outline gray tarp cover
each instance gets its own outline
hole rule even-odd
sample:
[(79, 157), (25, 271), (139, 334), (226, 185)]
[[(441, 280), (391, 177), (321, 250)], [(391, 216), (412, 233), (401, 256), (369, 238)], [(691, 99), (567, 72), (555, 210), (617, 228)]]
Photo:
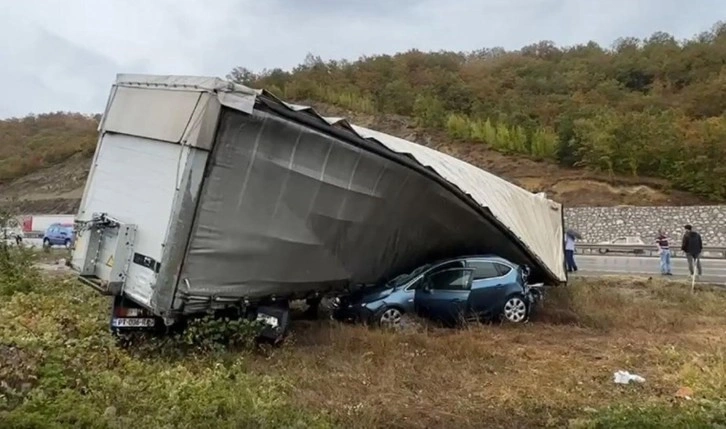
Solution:
[[(498, 226), (440, 183), (414, 169), (275, 114), (258, 110), (252, 115), (224, 108), (193, 231), (178, 290), (181, 295), (258, 298), (269, 296), (304, 295), (308, 291), (342, 287), (350, 283), (368, 283), (397, 274), (432, 259), (465, 254), (494, 253), (518, 262), (532, 261), (531, 255)], [(549, 243), (556, 250), (562, 243), (560, 229), (551, 234), (556, 243)]]

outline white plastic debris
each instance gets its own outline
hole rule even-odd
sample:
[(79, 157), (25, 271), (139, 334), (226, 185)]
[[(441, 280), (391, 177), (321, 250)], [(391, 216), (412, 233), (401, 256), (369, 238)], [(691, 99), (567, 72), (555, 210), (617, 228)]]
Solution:
[(636, 374), (632, 374), (627, 371), (620, 370), (614, 373), (614, 382), (618, 384), (629, 384), (630, 382), (634, 382), (641, 383), (645, 382), (645, 378), (642, 377)]

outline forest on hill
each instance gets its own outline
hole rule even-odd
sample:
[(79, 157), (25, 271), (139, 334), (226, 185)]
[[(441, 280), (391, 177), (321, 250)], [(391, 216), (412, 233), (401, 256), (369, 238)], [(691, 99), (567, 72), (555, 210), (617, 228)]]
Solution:
[(467, 52), (423, 52), (414, 50), (399, 54), (364, 57), (356, 61), (324, 61), (312, 55), (291, 71), (276, 69), (257, 73), (243, 67), (235, 68), (227, 77), (250, 86), (264, 88), (277, 95), (293, 101), (320, 100), (354, 111), (375, 114), (396, 114), (414, 118), (421, 127), (446, 131), (453, 139), (479, 142), (506, 154), (519, 155), (569, 166), (588, 168), (614, 175), (647, 176), (667, 179), (673, 187), (716, 200), (726, 200), (726, 23), (719, 22), (710, 30), (682, 42), (661, 31), (646, 39), (620, 38), (608, 49), (593, 42), (562, 48), (546, 40), (514, 51), (496, 48)]
[(96, 128), (101, 115), (90, 116), (77, 113), (56, 112), (36, 115), (29, 115), (25, 117), (0, 120), (0, 184), (18, 178), (35, 171), (61, 162), (79, 152), (90, 156), (95, 148), (97, 136)]

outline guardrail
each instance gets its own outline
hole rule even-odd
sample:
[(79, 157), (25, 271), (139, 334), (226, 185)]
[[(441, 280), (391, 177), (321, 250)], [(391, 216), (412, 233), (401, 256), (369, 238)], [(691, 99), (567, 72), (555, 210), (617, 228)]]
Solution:
[[(586, 255), (610, 255), (614, 256), (625, 255), (631, 255), (645, 257), (658, 257), (659, 253), (656, 245), (622, 245), (606, 244), (578, 243), (576, 246), (576, 253)], [(700, 257), (704, 259), (722, 259), (726, 258), (726, 247), (704, 247)], [(671, 247), (671, 253), (672, 257), (680, 257), (685, 258), (685, 254), (680, 249)]]

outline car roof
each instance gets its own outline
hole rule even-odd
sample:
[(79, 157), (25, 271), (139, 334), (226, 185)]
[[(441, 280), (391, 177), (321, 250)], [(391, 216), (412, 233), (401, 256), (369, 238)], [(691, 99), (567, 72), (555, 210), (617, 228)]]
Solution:
[(475, 254), (471, 255), (465, 255), (436, 260), (428, 264), (422, 264), (425, 265), (429, 265), (433, 266), (440, 265), (444, 263), (462, 260), (478, 259), (504, 263), (513, 266), (517, 266), (517, 264), (497, 255), (491, 254)]

